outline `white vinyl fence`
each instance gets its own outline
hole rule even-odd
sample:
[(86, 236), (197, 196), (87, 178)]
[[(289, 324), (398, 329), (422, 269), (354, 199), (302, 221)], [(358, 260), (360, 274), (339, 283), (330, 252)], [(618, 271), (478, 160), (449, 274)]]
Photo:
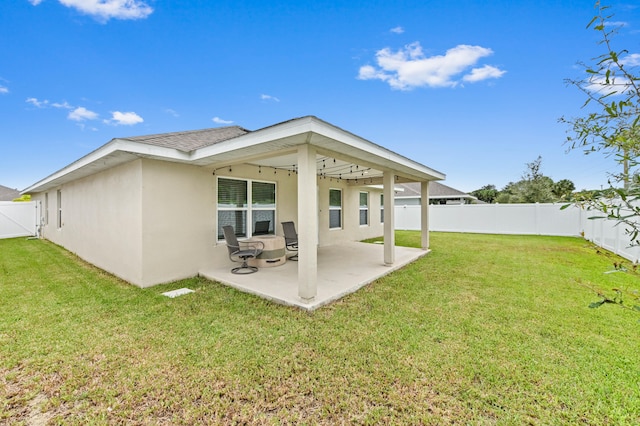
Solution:
[[(562, 204), (491, 204), (475, 205), (468, 204), (464, 205), (429, 205), (429, 227), (431, 231), (474, 233), (565, 236), (583, 236), (588, 240), (629, 260), (637, 263), (640, 259), (640, 247), (630, 247), (630, 238), (625, 232), (624, 225), (616, 226), (616, 221), (600, 219), (587, 219), (596, 214), (574, 206), (561, 210)], [(395, 205), (395, 228), (402, 230), (420, 230), (420, 206), (405, 205)]]
[(26, 236), (38, 236), (39, 210), (39, 203), (34, 201), (28, 202), (9, 202), (0, 201), (0, 239), (5, 238), (10, 238)]

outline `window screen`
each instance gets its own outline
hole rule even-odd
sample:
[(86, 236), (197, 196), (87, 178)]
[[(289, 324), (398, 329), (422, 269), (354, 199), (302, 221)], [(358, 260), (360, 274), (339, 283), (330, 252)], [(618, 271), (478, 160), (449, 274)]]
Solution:
[(342, 221), (341, 223), (342, 216), (342, 191), (338, 189), (330, 189), (329, 204), (330, 204), (329, 211), (329, 227), (333, 229), (342, 228)]
[(251, 235), (274, 234), (276, 214), (276, 187), (275, 183), (253, 181), (249, 180), (222, 178), (218, 178), (218, 239), (224, 239), (222, 227), (230, 225), (234, 228), (235, 234), (239, 237), (250, 237)]
[(369, 210), (368, 206), (369, 194), (368, 192), (360, 192), (359, 203), (359, 221), (360, 225), (368, 225), (368, 216)]

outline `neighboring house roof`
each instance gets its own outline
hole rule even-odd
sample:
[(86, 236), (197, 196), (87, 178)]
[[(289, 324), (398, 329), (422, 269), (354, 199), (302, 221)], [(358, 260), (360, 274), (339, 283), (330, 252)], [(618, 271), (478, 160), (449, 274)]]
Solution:
[[(438, 182), (430, 182), (429, 189), (429, 199), (464, 199), (477, 200), (477, 198), (473, 196)], [(403, 183), (395, 185), (404, 191), (396, 191), (396, 198), (419, 198), (421, 195), (420, 183)]]
[[(68, 182), (105, 170), (141, 157), (210, 167), (215, 169), (249, 161), (254, 165), (277, 168), (282, 164), (291, 165), (297, 162), (297, 146), (308, 144), (315, 146), (319, 155), (335, 160), (339, 158), (343, 164), (353, 163), (370, 169), (371, 173), (365, 177), (371, 184), (382, 183), (382, 170), (392, 170), (397, 177), (397, 182), (412, 182), (440, 180), (445, 178), (444, 174), (360, 137), (313, 116), (305, 116), (253, 131), (236, 126), (181, 132), (121, 138), (116, 138), (82, 158), (25, 189), (22, 193), (33, 193), (42, 192)], [(366, 172), (356, 167), (356, 171), (342, 174), (341, 179), (363, 179)]]
[(0, 201), (11, 201), (15, 199), (20, 197), (20, 192), (16, 189), (14, 189), (0, 185)]

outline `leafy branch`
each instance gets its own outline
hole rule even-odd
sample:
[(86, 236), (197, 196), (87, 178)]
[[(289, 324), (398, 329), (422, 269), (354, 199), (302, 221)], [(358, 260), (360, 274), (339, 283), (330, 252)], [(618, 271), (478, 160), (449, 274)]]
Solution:
[(613, 304), (625, 309), (640, 312), (640, 292), (637, 290), (628, 290), (616, 288), (613, 288), (609, 291), (605, 291), (588, 284), (586, 284), (578, 280), (578, 284), (597, 294), (600, 300), (590, 303), (589, 308), (595, 309), (607, 304)]

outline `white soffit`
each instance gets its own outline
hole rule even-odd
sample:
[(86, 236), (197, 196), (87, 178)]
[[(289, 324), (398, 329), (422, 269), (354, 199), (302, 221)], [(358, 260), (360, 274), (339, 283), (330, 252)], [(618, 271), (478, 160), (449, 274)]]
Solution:
[(53, 187), (117, 166), (141, 157), (153, 158), (169, 161), (189, 162), (190, 154), (173, 149), (160, 147), (117, 139), (113, 140), (62, 169), (54, 173), (22, 191), (24, 193), (45, 191)]
[(400, 172), (420, 180), (440, 180), (445, 178), (444, 174), (368, 141), (314, 117), (305, 117), (262, 129), (210, 146), (202, 148), (194, 152), (193, 162), (202, 165), (233, 163), (240, 161), (244, 157), (253, 156), (289, 150), (302, 144), (310, 143), (329, 155), (333, 155), (338, 158), (343, 157), (349, 158), (353, 161), (382, 171), (387, 170)]
[(127, 162), (140, 157), (205, 166), (238, 163), (244, 159), (265, 156), (277, 156), (279, 152), (289, 152), (298, 145), (310, 143), (318, 148), (319, 152), (382, 171), (388, 170), (418, 180), (440, 180), (445, 178), (444, 174), (407, 158), (312, 116), (306, 116), (261, 129), (187, 153), (176, 149), (157, 146), (128, 140), (114, 139), (105, 145), (22, 191), (24, 193), (44, 191), (59, 185)]

